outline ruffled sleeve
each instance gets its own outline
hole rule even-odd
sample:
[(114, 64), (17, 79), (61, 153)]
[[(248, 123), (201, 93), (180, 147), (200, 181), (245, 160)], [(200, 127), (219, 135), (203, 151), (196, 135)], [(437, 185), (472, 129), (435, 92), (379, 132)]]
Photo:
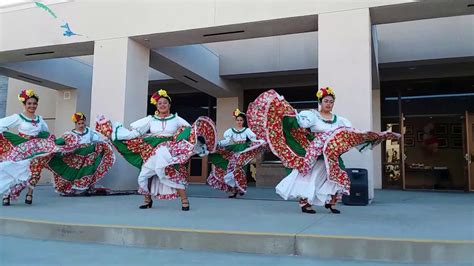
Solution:
[(140, 119), (130, 124), (130, 126), (132, 129), (137, 131), (142, 135), (146, 134), (150, 129), (150, 123), (152, 118), (151, 116), (147, 116), (147, 117)]
[(178, 121), (178, 127), (187, 126), (185, 127), (190, 127), (191, 125), (185, 120), (177, 115), (176, 114)]
[(338, 120), (339, 126), (341, 126), (352, 127), (352, 123), (347, 119), (343, 117), (338, 116)]
[(263, 143), (266, 141), (262, 140), (258, 140), (256, 134), (249, 128), (246, 129), (246, 134), (249, 139), (253, 142)]
[(224, 135), (224, 139), (220, 141), (219, 141), (218, 145), (221, 146), (227, 146), (233, 143), (232, 137), (233, 133), (232, 134), (232, 129), (229, 129), (225, 131), (223, 137)]
[(91, 131), (90, 135), (91, 133), (91, 142), (105, 141), (104, 140), (104, 139), (101, 134), (97, 133), (96, 131), (89, 128), (90, 132)]
[(111, 135), (112, 141), (117, 140), (130, 140), (138, 137), (142, 134), (139, 131), (134, 129), (130, 130), (124, 127), (123, 126), (121, 123), (114, 123), (113, 126), (112, 137)]
[(49, 129), (47, 124), (41, 116), (39, 116), (41, 131), (42, 132), (49, 132)]
[(296, 119), (297, 117), (297, 121), (300, 127), (305, 128), (309, 128), (314, 126), (315, 125), (316, 125), (317, 118), (313, 110), (305, 110), (305, 111), (301, 111), (301, 112), (297, 114)]
[(18, 127), (20, 125), (21, 121), (21, 120), (18, 114), (16, 114), (0, 119), (0, 134), (12, 128)]

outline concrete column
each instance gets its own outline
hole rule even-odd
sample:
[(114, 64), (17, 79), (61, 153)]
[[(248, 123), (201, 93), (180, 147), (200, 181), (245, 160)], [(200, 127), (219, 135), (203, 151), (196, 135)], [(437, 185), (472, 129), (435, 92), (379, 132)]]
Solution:
[[(373, 154), (373, 161), (374, 165), (373, 170), (373, 187), (376, 189), (382, 189), (382, 150), (381, 148), (383, 144), (375, 147), (372, 152)], [(372, 130), (377, 131), (382, 131), (381, 120), (381, 93), (380, 89), (374, 89), (372, 92), (372, 101), (373, 111), (372, 115), (373, 123)]]
[[(379, 59), (379, 48), (377, 28), (374, 26), (372, 26), (371, 34), (372, 40), (371, 44), (372, 52), (371, 50), (372, 58), (372, 125), (373, 123), (372, 129), (375, 131), (382, 131), (381, 118), (381, 93), (380, 84)], [(379, 145), (373, 149), (374, 160), (373, 181), (373, 187), (376, 189), (382, 189), (382, 177), (383, 173), (382, 168), (382, 145)]]
[(216, 105), (216, 125), (219, 138), (222, 138), (225, 131), (231, 127), (235, 126), (235, 121), (231, 113), (236, 109), (234, 108), (238, 108), (244, 112), (246, 111), (242, 109), (243, 107), (243, 94), (242, 97), (235, 97), (217, 98)]
[(0, 75), (0, 118), (5, 117), (6, 115), (6, 109), (8, 90), (8, 77)]
[[(128, 38), (122, 38), (109, 40), (95, 41), (94, 54), (93, 76), (91, 98), (91, 123), (93, 125), (96, 115), (102, 114), (114, 121), (118, 121), (123, 122), (126, 127), (132, 122), (145, 116), (147, 107), (148, 73), (150, 50), (134, 41)], [(138, 171), (126, 162), (121, 155), (117, 154), (117, 162), (107, 176), (100, 183), (100, 184), (113, 189), (121, 190), (136, 189)]]
[[(318, 15), (318, 61), (319, 87), (329, 86), (334, 89), (337, 97), (334, 112), (339, 115), (345, 117), (351, 121), (354, 127), (364, 130), (373, 130), (372, 70), (372, 52), (371, 25), (369, 9), (358, 9), (347, 11), (322, 14)], [(342, 156), (348, 168), (366, 168), (369, 173), (369, 197), (373, 199), (374, 178), (375, 170), (374, 155), (371, 150), (360, 154), (356, 151), (352, 151)]]

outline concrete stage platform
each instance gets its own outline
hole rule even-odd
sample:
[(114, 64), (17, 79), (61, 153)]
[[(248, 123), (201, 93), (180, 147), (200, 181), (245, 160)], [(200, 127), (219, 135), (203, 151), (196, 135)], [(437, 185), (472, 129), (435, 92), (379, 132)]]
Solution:
[(296, 202), (282, 201), (274, 192), (273, 188), (250, 188), (248, 194), (238, 199), (227, 199), (225, 194), (203, 185), (191, 185), (188, 190), (191, 204), (191, 212), (181, 212), (179, 200), (165, 201), (155, 200), (153, 209), (141, 210), (136, 207), (142, 203), (142, 197), (138, 195), (117, 196), (65, 197), (58, 196), (50, 186), (40, 186), (35, 190), (33, 206), (23, 204), (24, 196), (10, 206), (0, 208), (0, 235), (38, 239), (59, 240), (108, 244), (139, 247), (268, 254), (315, 256), (320, 258), (415, 263), (456, 263), (469, 264), (474, 263), (474, 194), (463, 193), (422, 192), (377, 190), (372, 205), (359, 207), (339, 205), (342, 214), (336, 215), (319, 206), (315, 215), (301, 213)]

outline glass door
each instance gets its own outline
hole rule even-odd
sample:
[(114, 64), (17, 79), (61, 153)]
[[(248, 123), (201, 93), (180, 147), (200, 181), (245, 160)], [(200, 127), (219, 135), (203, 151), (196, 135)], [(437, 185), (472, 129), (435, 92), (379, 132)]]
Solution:
[[(383, 188), (423, 189), (438, 190), (465, 190), (474, 191), (473, 163), (474, 149), (473, 137), (474, 105), (474, 77), (455, 77), (451, 78), (440, 78), (405, 80), (382, 82), (381, 97), (382, 125), (389, 126), (393, 128), (400, 127), (392, 131), (400, 130), (403, 134), (399, 146), (393, 143), (384, 144), (384, 158), (385, 171), (383, 179)], [(400, 160), (400, 175), (396, 171), (396, 159)], [(399, 152), (400, 157), (391, 155)]]
[(465, 179), (463, 169), (462, 128), (462, 119), (461, 115), (421, 114), (419, 115), (408, 115), (405, 119), (405, 124), (404, 145), (406, 157), (404, 164), (405, 166), (405, 188), (410, 189), (460, 190), (465, 189)]

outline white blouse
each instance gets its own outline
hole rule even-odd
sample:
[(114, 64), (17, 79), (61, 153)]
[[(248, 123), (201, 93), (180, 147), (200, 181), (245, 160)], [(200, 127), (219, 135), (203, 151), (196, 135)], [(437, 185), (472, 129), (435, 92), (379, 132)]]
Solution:
[(325, 132), (330, 131), (343, 126), (352, 127), (352, 125), (350, 121), (343, 117), (338, 116), (332, 113), (332, 119), (328, 121), (328, 120), (324, 119), (318, 111), (314, 109), (311, 110), (307, 110), (303, 111), (297, 114), (297, 120), (300, 127), (305, 128), (309, 128), (313, 132)]
[(77, 131), (74, 129), (69, 132), (64, 133), (67, 134), (73, 134), (79, 137), (80, 141), (79, 140), (79, 144), (87, 144), (99, 141), (103, 141), (104, 140), (101, 134), (100, 134), (93, 130), (88, 127), (86, 127), (84, 132), (81, 132)]
[(111, 137), (112, 141), (119, 140), (129, 140), (134, 139), (140, 136), (141, 135), (138, 131), (134, 129), (130, 130), (123, 126), (123, 124), (116, 122), (114, 122), (112, 126), (112, 132)]
[(265, 142), (262, 140), (258, 140), (256, 134), (248, 128), (244, 128), (240, 130), (239, 130), (232, 128), (230, 128), (224, 132), (224, 139), (220, 141), (219, 140), (219, 145), (222, 146), (226, 146), (237, 143), (243, 143), (247, 141), (247, 139), (248, 139), (253, 142), (257, 142), (261, 143)]
[(22, 114), (15, 114), (10, 116), (0, 119), (0, 134), (4, 132), (13, 128), (18, 128), (19, 132), (25, 135), (32, 136), (37, 136), (41, 132), (49, 132), (49, 129), (46, 123), (40, 115), (36, 115), (35, 119), (30, 119)]
[(191, 126), (187, 121), (180, 117), (176, 113), (165, 118), (159, 118), (158, 116), (152, 115), (146, 117), (135, 122), (131, 123), (130, 127), (134, 130), (138, 131), (141, 136), (149, 132), (153, 135), (157, 136), (168, 137), (173, 136), (177, 131), (180, 127), (185, 126), (189, 127)]

